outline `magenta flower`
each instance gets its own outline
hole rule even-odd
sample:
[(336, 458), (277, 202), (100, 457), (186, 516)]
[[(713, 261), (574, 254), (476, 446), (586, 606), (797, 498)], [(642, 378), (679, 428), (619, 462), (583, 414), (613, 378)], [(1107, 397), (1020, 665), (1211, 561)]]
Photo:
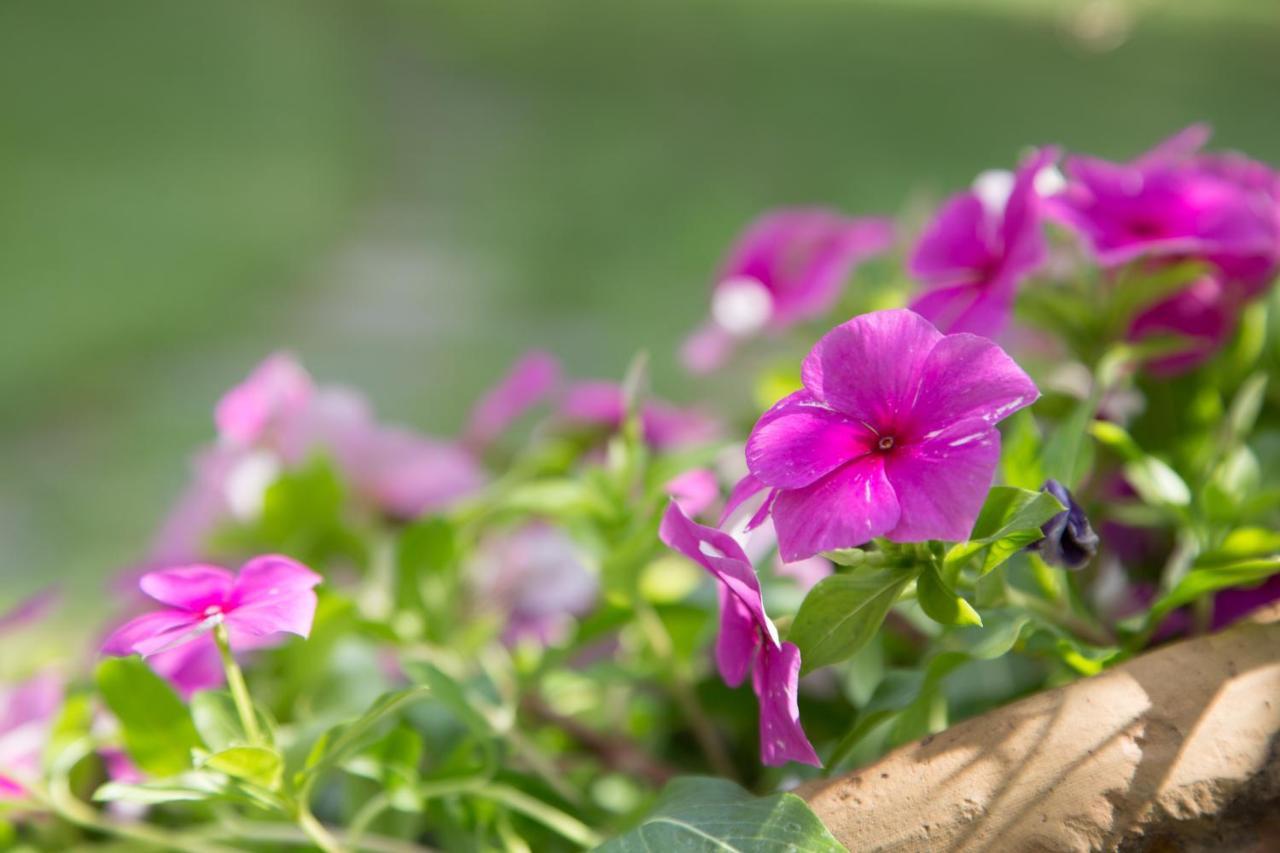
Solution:
[(771, 491), (765, 505), (774, 520), (781, 559), (791, 563), (826, 550), (855, 547), (881, 535), (897, 542), (966, 539), (990, 487), (1001, 448), (995, 423), (1036, 400), (1039, 392), (1026, 374), (992, 340), (968, 334), (943, 335), (926, 320), (910, 310), (896, 309), (861, 315), (835, 328), (819, 341), (802, 366), (803, 389), (781, 400), (757, 421), (745, 449), (751, 478), (734, 491), (737, 505), (744, 494), (767, 486)]
[(699, 515), (717, 501), (720, 496), (719, 482), (714, 472), (707, 469), (692, 469), (678, 475), (667, 482), (664, 489), (669, 496), (674, 499), (684, 512), (691, 517)]
[(115, 631), (104, 643), (103, 651), (115, 655), (139, 654), (146, 657), (167, 652), (200, 639), (220, 623), (226, 626), (233, 648), (252, 646), (261, 638), (280, 633), (292, 633), (304, 637), (309, 634), (316, 607), (315, 587), (323, 578), (297, 562), (277, 554), (253, 558), (242, 567), (238, 575), (218, 566), (192, 565), (151, 572), (141, 577), (140, 588), (149, 596), (170, 608), (138, 616)]
[(1229, 340), (1237, 325), (1239, 306), (1215, 276), (1205, 275), (1175, 294), (1141, 311), (1133, 318), (1128, 331), (1129, 339), (1135, 341), (1162, 335), (1177, 335), (1187, 340), (1187, 344), (1176, 352), (1151, 360), (1144, 366), (1156, 376), (1171, 376), (1183, 373), (1201, 364), (1213, 355)]
[(548, 397), (559, 383), (561, 376), (560, 365), (553, 355), (540, 351), (531, 351), (521, 357), (502, 380), (473, 407), (465, 433), (467, 446), (480, 450), (490, 445), (515, 421), (528, 410)]
[[(657, 450), (666, 450), (703, 443), (713, 440), (719, 434), (719, 426), (712, 418), (696, 410), (680, 408), (662, 401), (648, 400), (642, 406), (640, 416), (643, 438), (648, 445)], [(592, 381), (576, 383), (567, 389), (560, 406), (560, 418), (571, 426), (594, 427), (615, 431), (621, 427), (625, 413), (625, 402), (622, 387), (610, 382)]]
[(1038, 179), (1058, 157), (1056, 149), (1043, 149), (1030, 155), (1013, 175), (996, 172), (984, 174), (971, 190), (955, 195), (945, 203), (917, 245), (908, 265), (911, 273), (925, 283), (926, 289), (910, 306), (944, 332), (968, 332), (994, 338), (1002, 332), (1010, 317), (1018, 285), (1043, 265), (1047, 251), (1041, 224), (1042, 205), (1036, 185)]
[(733, 246), (718, 275), (712, 296), (712, 320), (687, 341), (682, 355), (688, 369), (705, 373), (722, 365), (736, 340), (765, 330), (778, 331), (831, 310), (853, 269), (862, 261), (887, 249), (893, 241), (893, 223), (880, 218), (851, 218), (834, 211), (816, 208), (796, 208), (775, 210), (753, 221)]
[(1104, 266), (1116, 266), (1142, 257), (1207, 259), (1227, 273), (1242, 273), (1255, 285), (1260, 276), (1269, 282), (1280, 254), (1280, 216), (1277, 212), (1277, 183), (1275, 175), (1264, 166), (1232, 156), (1194, 155), (1209, 135), (1204, 126), (1192, 126), (1127, 165), (1084, 157), (1068, 157), (1064, 168), (1068, 181), (1067, 187), (1050, 201), (1050, 214), (1081, 234)]
[(63, 679), (53, 671), (45, 671), (25, 681), (9, 687), (0, 687), (0, 801), (8, 799), (22, 799), (25, 795), (25, 784), (39, 777), (43, 752), (63, 698)]
[(315, 390), (310, 376), (292, 355), (282, 352), (271, 355), (254, 370), (245, 382), (235, 387), (220, 400), (215, 409), (215, 420), (220, 436), (229, 443), (239, 446), (251, 445), (257, 442), (276, 425), (305, 407), (313, 395)]
[(759, 702), (761, 757), (765, 765), (778, 766), (792, 760), (816, 766), (822, 765), (800, 723), (797, 694), (801, 655), (794, 644), (781, 642), (775, 627), (765, 612), (758, 578), (741, 547), (730, 535), (691, 521), (673, 500), (664, 515), (659, 533), (663, 543), (704, 567), (716, 579), (720, 605), (720, 627), (716, 647), (717, 666), (724, 681), (732, 687), (740, 686), (750, 672), (753, 689)]

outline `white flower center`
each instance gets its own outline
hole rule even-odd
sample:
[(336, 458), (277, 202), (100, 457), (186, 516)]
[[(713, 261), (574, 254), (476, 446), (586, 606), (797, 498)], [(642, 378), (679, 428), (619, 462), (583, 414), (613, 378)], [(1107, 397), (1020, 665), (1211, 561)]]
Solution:
[(1015, 184), (1015, 178), (1012, 172), (1005, 170), (989, 170), (981, 173), (974, 179), (971, 188), (981, 203), (987, 216), (993, 218), (1002, 215)]
[(233, 515), (238, 520), (246, 522), (257, 520), (262, 512), (266, 491), (279, 477), (282, 467), (279, 458), (269, 450), (261, 449), (253, 451), (237, 462), (228, 475), (223, 486), (224, 496)]

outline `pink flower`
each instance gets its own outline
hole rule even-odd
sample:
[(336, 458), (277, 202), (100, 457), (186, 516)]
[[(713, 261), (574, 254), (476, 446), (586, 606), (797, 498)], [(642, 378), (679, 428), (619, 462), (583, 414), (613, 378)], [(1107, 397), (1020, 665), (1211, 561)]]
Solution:
[(837, 212), (818, 208), (797, 208), (772, 211), (752, 222), (733, 246), (718, 275), (712, 296), (712, 320), (687, 341), (682, 355), (688, 369), (705, 373), (722, 365), (736, 340), (766, 330), (777, 331), (821, 315), (833, 308), (852, 270), (862, 261), (887, 249), (894, 239), (892, 222), (877, 218), (849, 218)]
[[(649, 400), (642, 405), (640, 417), (644, 441), (656, 450), (666, 450), (704, 443), (713, 440), (719, 433), (718, 423), (704, 414), (692, 409), (683, 409), (661, 401)], [(626, 411), (622, 386), (608, 382), (592, 381), (576, 383), (567, 389), (560, 408), (560, 418), (571, 425), (605, 428), (614, 432), (621, 427)]]
[(310, 376), (293, 356), (287, 353), (275, 353), (262, 362), (251, 374), (245, 382), (235, 387), (220, 400), (215, 409), (215, 420), (220, 435), (229, 443), (239, 446), (255, 444), (275, 425), (305, 407), (314, 393), (314, 387)]
[(924, 282), (927, 288), (910, 306), (944, 332), (968, 332), (994, 338), (1001, 333), (1009, 320), (1018, 284), (1043, 265), (1047, 247), (1041, 227), (1041, 202), (1036, 188), (1037, 178), (1057, 159), (1056, 149), (1041, 149), (1027, 158), (1015, 173), (987, 173), (976, 181), (973, 189), (953, 196), (943, 207), (920, 240), (909, 264), (910, 272)]
[(793, 562), (826, 550), (855, 547), (881, 535), (898, 542), (966, 539), (990, 487), (1001, 449), (995, 423), (1036, 400), (1039, 392), (1026, 374), (992, 340), (968, 334), (942, 335), (927, 320), (908, 310), (896, 309), (861, 315), (832, 330), (818, 342), (802, 366), (803, 389), (781, 400), (757, 421), (745, 449), (751, 478), (740, 484), (730, 502), (735, 507), (745, 495), (766, 487), (772, 489), (763, 511), (772, 514), (782, 560)]
[(39, 777), (43, 752), (63, 698), (63, 679), (53, 671), (45, 671), (23, 682), (6, 688), (0, 686), (0, 801), (8, 799), (20, 799), (25, 796), (25, 784)]
[(1270, 282), (1280, 257), (1280, 213), (1277, 206), (1280, 184), (1270, 168), (1236, 156), (1195, 154), (1208, 137), (1208, 127), (1199, 125), (1186, 129), (1129, 164), (1117, 164), (1086, 157), (1068, 157), (1064, 169), (1069, 181), (1065, 189), (1050, 201), (1050, 213), (1083, 236), (1103, 266), (1116, 266), (1141, 257), (1204, 259), (1214, 264), (1232, 281), (1238, 280), (1250, 291)]
[(560, 381), (560, 366), (555, 357), (545, 352), (535, 350), (527, 353), (519, 359), (506, 376), (473, 407), (465, 433), (467, 446), (477, 449), (482, 449), (493, 443), (510, 425), (528, 410), (548, 397)]
[(1149, 337), (1164, 335), (1177, 335), (1189, 340), (1187, 345), (1178, 351), (1147, 362), (1145, 367), (1157, 376), (1171, 376), (1186, 372), (1207, 360), (1229, 340), (1236, 328), (1239, 308), (1226, 289), (1215, 276), (1205, 274), (1186, 288), (1138, 313), (1131, 322), (1128, 334), (1130, 340), (1139, 341)]
[(170, 608), (139, 616), (116, 630), (104, 643), (103, 651), (116, 655), (140, 654), (145, 657), (167, 652), (198, 640), (219, 624), (226, 624), (233, 648), (252, 646), (258, 639), (287, 631), (305, 638), (309, 634), (317, 603), (314, 588), (323, 578), (295, 561), (283, 556), (270, 555), (253, 558), (242, 567), (238, 575), (218, 566), (192, 565), (151, 572), (141, 577), (140, 588), (149, 596)]
[(752, 685), (760, 706), (761, 761), (775, 767), (792, 760), (820, 767), (821, 763), (800, 723), (797, 693), (801, 654), (794, 644), (780, 642), (776, 629), (764, 610), (759, 582), (755, 572), (739, 544), (729, 534), (697, 524), (688, 518), (673, 500), (662, 519), (659, 536), (666, 545), (703, 566), (717, 580), (721, 622), (716, 647), (716, 660), (721, 676), (729, 686), (740, 686), (750, 672)]

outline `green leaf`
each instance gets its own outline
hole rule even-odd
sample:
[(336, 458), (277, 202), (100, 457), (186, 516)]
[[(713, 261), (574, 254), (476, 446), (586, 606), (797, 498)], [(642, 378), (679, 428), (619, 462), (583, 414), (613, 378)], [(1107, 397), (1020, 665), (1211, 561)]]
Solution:
[(799, 853), (843, 853), (844, 849), (801, 798), (789, 793), (780, 793), (757, 798), (728, 780), (700, 777), (682, 777), (674, 780), (665, 787), (652, 810), (637, 827), (599, 847), (600, 853), (639, 853), (699, 851), (726, 853), (772, 853), (783, 850)]
[(1154, 604), (1147, 615), (1147, 627), (1154, 627), (1170, 612), (1193, 602), (1201, 597), (1220, 590), (1235, 587), (1248, 587), (1261, 583), (1272, 575), (1280, 572), (1280, 557), (1272, 556), (1219, 565), (1194, 567), (1178, 582), (1176, 586)]
[(1196, 560), (1195, 567), (1204, 568), (1222, 566), (1247, 560), (1276, 555), (1280, 550), (1280, 532), (1258, 527), (1243, 527), (1232, 531), (1223, 541), (1219, 547), (1205, 552)]
[(1088, 427), (1095, 417), (1099, 400), (1096, 390), (1089, 398), (1077, 402), (1069, 414), (1056, 428), (1045, 443), (1042, 459), (1043, 469), (1047, 477), (1058, 480), (1069, 488), (1076, 488), (1090, 465), (1091, 447), (1086, 440)]
[(918, 570), (891, 568), (873, 569), (829, 576), (814, 586), (806, 596), (786, 637), (801, 650), (802, 672), (807, 673), (817, 668), (847, 659), (858, 651), (873, 637), (901, 592), (917, 576)]
[(1187, 506), (1191, 500), (1191, 493), (1185, 482), (1168, 464), (1153, 456), (1143, 456), (1142, 458), (1126, 463), (1124, 467), (1125, 477), (1133, 488), (1145, 502), (1155, 505), (1180, 507)]
[(96, 670), (96, 681), (102, 697), (120, 723), (126, 750), (141, 770), (158, 777), (172, 776), (192, 768), (192, 750), (203, 746), (188, 710), (170, 686), (152, 671), (139, 657), (105, 659)]
[(455, 526), (444, 518), (434, 517), (419, 520), (405, 528), (400, 537), (396, 553), (396, 605), (398, 610), (422, 611), (425, 605), (424, 582), (450, 571), (456, 566), (460, 554)]
[(1114, 331), (1119, 332), (1125, 329), (1138, 311), (1186, 287), (1207, 271), (1207, 264), (1199, 261), (1185, 261), (1152, 271), (1145, 265), (1129, 265), (1114, 286), (1108, 289), (1109, 297), (1106, 315), (1112, 322)]
[(1268, 377), (1265, 373), (1255, 373), (1245, 380), (1233, 399), (1227, 414), (1226, 423), (1228, 431), (1227, 442), (1239, 442), (1250, 436), (1265, 401)]
[(272, 749), (254, 746), (237, 746), (214, 753), (203, 760), (201, 766), (260, 786), (272, 790), (278, 789), (281, 783), (283, 768), (283, 760), (280, 754)]
[(930, 564), (924, 570), (917, 581), (917, 598), (924, 612), (933, 620), (946, 625), (982, 625), (982, 620), (977, 612), (968, 602), (949, 587), (934, 565)]
[(953, 546), (946, 556), (946, 566), (954, 567), (975, 557), (980, 557), (979, 568), (983, 575), (995, 568), (1028, 545), (1042, 538), (1041, 525), (1066, 508), (1055, 498), (1046, 492), (999, 486), (991, 489), (975, 524), (969, 541)]
[(420, 686), (383, 694), (359, 717), (352, 721), (334, 726), (322, 735), (313, 746), (300, 777), (314, 776), (338, 765), (372, 740), (380, 723), (404, 707), (429, 695), (429, 688)]
[(227, 789), (225, 781), (209, 774), (190, 773), (162, 782), (128, 783), (108, 782), (99, 787), (93, 794), (93, 800), (100, 802), (128, 802), (149, 805), (155, 805), (173, 802), (191, 802), (235, 798)]
[(430, 691), (433, 699), (443, 704), (453, 712), (464, 725), (474, 733), (485, 736), (493, 736), (495, 732), (495, 725), (488, 708), (479, 707), (466, 688), (454, 678), (434, 664), (426, 661), (409, 661), (404, 664), (405, 671), (415, 680), (423, 682)]
[(1001, 462), (1001, 474), (1005, 483), (1012, 486), (1033, 490), (1040, 489), (1047, 478), (1042, 463), (1042, 444), (1040, 432), (1035, 419), (1029, 410), (1023, 409), (1008, 420), (1003, 436)]

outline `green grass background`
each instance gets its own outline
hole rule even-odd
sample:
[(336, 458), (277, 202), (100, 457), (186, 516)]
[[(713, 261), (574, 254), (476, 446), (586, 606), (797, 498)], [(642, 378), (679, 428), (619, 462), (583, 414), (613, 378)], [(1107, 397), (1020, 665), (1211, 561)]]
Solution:
[(386, 416), (448, 434), (478, 390), (527, 346), (551, 347), (581, 376), (618, 376), (637, 348), (652, 352), (658, 390), (676, 398), (737, 391), (682, 378), (672, 350), (703, 315), (709, 274), (734, 231), (763, 207), (822, 202), (861, 212), (903, 213), (964, 184), (980, 169), (1010, 165), (1024, 145), (1052, 142), (1109, 156), (1126, 157), (1194, 119), (1213, 122), (1219, 144), (1280, 161), (1280, 11), (1266, 0), (1205, 3), (784, 0), (624, 2), (121, 0), (108, 4), (10, 0), (0, 10), (0, 605), (61, 576), (84, 601), (99, 596), (101, 578), (136, 559), (185, 476), (189, 451), (211, 437), (210, 409), (219, 394), (272, 348), (295, 348), (320, 377), (367, 387)]

